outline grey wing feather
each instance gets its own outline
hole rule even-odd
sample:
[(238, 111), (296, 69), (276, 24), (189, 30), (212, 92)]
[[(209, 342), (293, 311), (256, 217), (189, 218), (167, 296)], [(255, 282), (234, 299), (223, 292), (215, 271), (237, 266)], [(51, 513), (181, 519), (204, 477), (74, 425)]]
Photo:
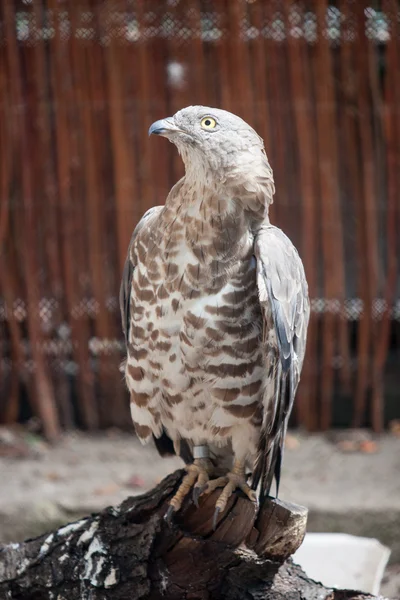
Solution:
[(308, 322), (310, 313), (307, 283), (302, 262), (295, 248), (287, 236), (279, 229), (267, 224), (258, 231), (255, 241), (255, 252), (257, 263), (257, 283), (264, 324), (264, 334), (263, 339), (265, 355), (269, 366), (271, 375), (264, 394), (263, 421), (259, 449), (253, 476), (253, 485), (255, 489), (261, 481), (261, 497), (268, 496), (274, 475), (278, 491), (284, 443), (288, 422), (299, 380), (305, 352)]
[(129, 244), (128, 251), (123, 270), (122, 278), (119, 297), (122, 326), (126, 346), (128, 346), (129, 340), (130, 318), (130, 299), (133, 273), (136, 265), (133, 263), (132, 252), (132, 246), (139, 232), (145, 224), (150, 225), (151, 217), (153, 217), (160, 212), (164, 208), (161, 206), (156, 206), (147, 211), (137, 225), (133, 233)]

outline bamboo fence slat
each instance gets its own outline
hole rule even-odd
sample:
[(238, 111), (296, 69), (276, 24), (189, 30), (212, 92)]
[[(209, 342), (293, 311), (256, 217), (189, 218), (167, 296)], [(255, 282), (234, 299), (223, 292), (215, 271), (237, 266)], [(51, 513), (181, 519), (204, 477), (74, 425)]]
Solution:
[[(398, 191), (400, 187), (399, 166), (400, 162), (400, 120), (395, 108), (400, 106), (400, 84), (398, 80), (392, 81), (386, 76), (384, 95), (383, 124), (387, 147), (387, 164), (385, 174), (387, 178), (387, 201), (385, 230), (386, 228), (386, 279), (383, 292), (384, 308), (376, 342), (374, 346), (373, 365), (372, 412), (373, 427), (380, 432), (384, 426), (384, 371), (388, 353), (391, 321), (390, 316), (395, 300), (396, 284), (398, 277), (398, 265), (397, 254), (394, 250), (399, 236), (399, 223), (396, 217), (396, 212), (399, 212), (398, 197)], [(387, 49), (388, 72), (398, 73), (400, 68), (399, 54), (400, 50), (400, 33), (396, 17), (398, 6), (395, 0), (384, 3), (385, 12), (389, 15), (392, 29), (392, 36)]]
[(358, 88), (356, 98), (359, 122), (360, 156), (361, 168), (362, 196), (359, 200), (358, 206), (359, 248), (360, 261), (363, 266), (360, 279), (360, 289), (362, 288), (362, 297), (364, 305), (363, 315), (360, 324), (358, 354), (358, 365), (355, 403), (354, 426), (360, 426), (366, 409), (366, 391), (369, 384), (371, 364), (371, 348), (373, 331), (372, 312), (377, 283), (377, 246), (376, 215), (374, 192), (374, 155), (372, 142), (371, 119), (369, 108), (368, 55), (367, 41), (362, 31), (360, 19), (364, 13), (358, 4), (355, 9), (356, 36), (355, 55), (355, 62)]
[(88, 339), (89, 335), (87, 319), (82, 312), (81, 304), (84, 296), (80, 292), (80, 284), (86, 273), (80, 274), (79, 270), (83, 267), (82, 258), (83, 251), (82, 246), (83, 241), (79, 236), (79, 212), (77, 200), (73, 193), (72, 168), (74, 160), (73, 137), (70, 133), (71, 116), (68, 109), (73, 99), (71, 92), (73, 84), (68, 51), (69, 47), (63, 40), (60, 19), (60, 13), (56, 2), (52, 0), (51, 6), (55, 21), (55, 35), (52, 41), (51, 82), (55, 108), (55, 142), (57, 161), (57, 170), (59, 205), (59, 224), (63, 269), (64, 289), (68, 316), (67, 321), (71, 330), (71, 336), (74, 342), (72, 356), (75, 360), (77, 372), (77, 387), (79, 391), (79, 416), (83, 425), (91, 430), (99, 426), (99, 411), (94, 399), (94, 377), (89, 367), (89, 356)]
[[(302, 242), (301, 253), (307, 274), (310, 296), (315, 298), (317, 291), (317, 224), (316, 220), (317, 186), (315, 164), (316, 156), (315, 147), (316, 143), (312, 109), (312, 99), (307, 68), (307, 47), (304, 39), (290, 37), (288, 43), (290, 76), (292, 84), (292, 93), (295, 100), (294, 106), (295, 128), (297, 137), (295, 146), (299, 155), (299, 160), (302, 168), (299, 174), (299, 189), (302, 199)], [(298, 407), (299, 419), (311, 430), (317, 429), (317, 414), (316, 399), (317, 387), (316, 374), (313, 369), (311, 361), (306, 359), (303, 369), (302, 380), (302, 385), (297, 403)], [(309, 355), (314, 356), (316, 351), (317, 334), (315, 320), (310, 321), (307, 346)], [(288, 19), (292, 0), (286, 0), (284, 8)], [(300, 14), (304, 20), (303, 10)]]
[(12, 3), (5, 3), (3, 9), (5, 33), (7, 41), (8, 69), (13, 75), (10, 88), (12, 104), (20, 110), (13, 112), (12, 126), (16, 135), (21, 136), (21, 150), (19, 155), (22, 181), (22, 204), (23, 208), (20, 235), (28, 249), (23, 266), (27, 302), (32, 308), (27, 317), (27, 329), (31, 344), (32, 358), (35, 364), (35, 373), (34, 382), (36, 394), (38, 415), (42, 420), (44, 431), (48, 438), (52, 440), (57, 438), (59, 434), (59, 424), (53, 389), (46, 364), (40, 351), (40, 346), (43, 342), (44, 337), (40, 327), (39, 318), (39, 306), (40, 298), (36, 279), (38, 275), (38, 246), (35, 242), (35, 234), (37, 222), (33, 202), (32, 144), (30, 124), (27, 117), (27, 108), (30, 96), (24, 103), (22, 74), (19, 54), (12, 24), (16, 20)]

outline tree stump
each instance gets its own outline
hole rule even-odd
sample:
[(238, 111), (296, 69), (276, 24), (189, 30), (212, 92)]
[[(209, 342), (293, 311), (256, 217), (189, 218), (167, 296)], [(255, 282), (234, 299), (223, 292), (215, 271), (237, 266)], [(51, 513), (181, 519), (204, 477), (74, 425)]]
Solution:
[(217, 492), (201, 498), (198, 510), (189, 499), (171, 526), (164, 519), (169, 500), (178, 487), (183, 471), (178, 471), (162, 481), (156, 488), (141, 496), (129, 498), (118, 507), (109, 507), (102, 512), (65, 526), (47, 535), (19, 544), (10, 544), (0, 548), (0, 600), (181, 600), (209, 600), (214, 599), (245, 600), (333, 600), (360, 599), (369, 597), (356, 592), (330, 590), (311, 580), (288, 558), (301, 544), (305, 533), (307, 512), (305, 508), (269, 498), (256, 515), (254, 504), (238, 494), (232, 497), (214, 532), (212, 521)]

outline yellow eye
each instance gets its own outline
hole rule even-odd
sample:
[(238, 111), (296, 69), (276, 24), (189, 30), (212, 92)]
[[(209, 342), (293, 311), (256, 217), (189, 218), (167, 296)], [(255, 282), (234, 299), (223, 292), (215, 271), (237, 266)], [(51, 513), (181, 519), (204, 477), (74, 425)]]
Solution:
[(216, 126), (216, 122), (214, 118), (210, 117), (204, 117), (201, 121), (201, 126), (203, 129), (210, 130), (215, 128)]

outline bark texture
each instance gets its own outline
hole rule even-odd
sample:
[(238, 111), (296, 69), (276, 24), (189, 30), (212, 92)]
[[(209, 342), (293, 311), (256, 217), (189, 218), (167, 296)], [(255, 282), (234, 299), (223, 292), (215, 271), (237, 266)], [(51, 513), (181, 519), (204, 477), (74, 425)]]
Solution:
[(11, 544), (0, 548), (0, 600), (155, 600), (206, 600), (216, 599), (239, 600), (354, 600), (370, 597), (356, 592), (330, 590), (311, 580), (288, 558), (303, 541), (308, 513), (305, 508), (269, 499), (257, 514), (251, 502), (237, 495), (231, 498), (228, 508), (214, 532), (211, 522), (217, 493), (201, 499), (199, 510), (189, 500), (171, 526), (164, 519), (169, 500), (179, 483), (183, 471), (179, 471), (165, 478), (154, 490), (139, 497), (129, 498), (119, 506), (107, 508), (101, 513), (65, 526), (47, 535), (19, 544)]

